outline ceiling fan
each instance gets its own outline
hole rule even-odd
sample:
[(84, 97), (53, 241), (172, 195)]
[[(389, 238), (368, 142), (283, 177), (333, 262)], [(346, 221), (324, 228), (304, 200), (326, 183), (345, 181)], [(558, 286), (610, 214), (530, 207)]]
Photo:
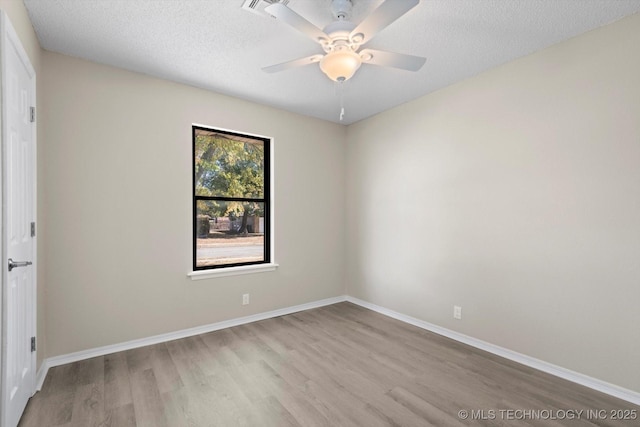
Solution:
[(351, 0), (332, 0), (331, 9), (336, 20), (328, 25), (322, 30), (282, 3), (274, 3), (265, 8), (266, 12), (313, 39), (320, 44), (326, 54), (318, 54), (262, 68), (266, 73), (273, 73), (318, 62), (320, 68), (332, 81), (343, 82), (351, 78), (362, 63), (396, 68), (417, 72), (427, 60), (423, 57), (371, 49), (359, 49), (382, 30), (419, 4), (420, 0), (386, 0), (358, 25), (349, 21), (353, 5)]

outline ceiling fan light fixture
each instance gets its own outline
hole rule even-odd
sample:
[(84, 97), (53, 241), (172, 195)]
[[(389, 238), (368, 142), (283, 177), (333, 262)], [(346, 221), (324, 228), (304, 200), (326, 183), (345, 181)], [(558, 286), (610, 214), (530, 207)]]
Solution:
[(360, 56), (351, 50), (344, 49), (331, 52), (324, 56), (320, 62), (320, 68), (331, 80), (343, 82), (350, 79), (358, 69), (362, 62)]

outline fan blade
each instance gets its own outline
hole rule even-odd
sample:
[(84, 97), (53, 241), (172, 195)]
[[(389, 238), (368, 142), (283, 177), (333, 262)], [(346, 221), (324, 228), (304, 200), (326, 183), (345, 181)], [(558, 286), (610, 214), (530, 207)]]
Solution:
[(292, 27), (305, 34), (317, 42), (327, 41), (330, 38), (324, 32), (307, 20), (283, 4), (281, 3), (275, 3), (263, 9), (268, 13), (278, 19), (286, 23)]
[(292, 68), (306, 65), (314, 63), (318, 63), (324, 56), (319, 54), (307, 57), (278, 64), (262, 68), (263, 72), (272, 73), (283, 71)]
[(427, 58), (416, 56), (370, 49), (364, 49), (359, 52), (362, 59), (363, 63), (368, 64), (391, 67), (412, 71), (418, 71), (423, 66)]
[(350, 38), (354, 38), (359, 39), (361, 37), (355, 37), (360, 34), (363, 41), (358, 41), (360, 45), (367, 43), (379, 32), (402, 16), (415, 6), (419, 4), (420, 0), (386, 0), (357, 26), (350, 34)]

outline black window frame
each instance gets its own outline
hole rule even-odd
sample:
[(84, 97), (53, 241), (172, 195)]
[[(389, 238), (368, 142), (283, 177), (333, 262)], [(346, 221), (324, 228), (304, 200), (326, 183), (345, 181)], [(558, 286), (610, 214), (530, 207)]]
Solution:
[[(213, 270), (243, 266), (267, 264), (271, 264), (271, 142), (271, 138), (267, 137), (199, 125), (192, 125), (192, 192), (193, 252), (193, 271)], [(197, 266), (197, 202), (200, 200), (213, 200), (231, 202), (239, 202), (246, 201), (250, 202), (263, 203), (264, 215), (264, 225), (263, 260), (246, 262), (204, 266)], [(198, 196), (196, 193), (196, 134), (198, 130), (226, 135), (250, 139), (263, 143), (264, 157), (263, 192), (263, 198), (224, 197), (220, 196)]]

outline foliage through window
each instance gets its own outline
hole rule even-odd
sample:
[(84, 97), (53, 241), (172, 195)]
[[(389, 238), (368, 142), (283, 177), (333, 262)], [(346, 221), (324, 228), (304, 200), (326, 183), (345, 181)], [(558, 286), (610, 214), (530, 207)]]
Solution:
[(270, 253), (269, 158), (269, 139), (222, 130), (193, 126), (193, 248), (194, 270), (265, 263), (270, 263)]

